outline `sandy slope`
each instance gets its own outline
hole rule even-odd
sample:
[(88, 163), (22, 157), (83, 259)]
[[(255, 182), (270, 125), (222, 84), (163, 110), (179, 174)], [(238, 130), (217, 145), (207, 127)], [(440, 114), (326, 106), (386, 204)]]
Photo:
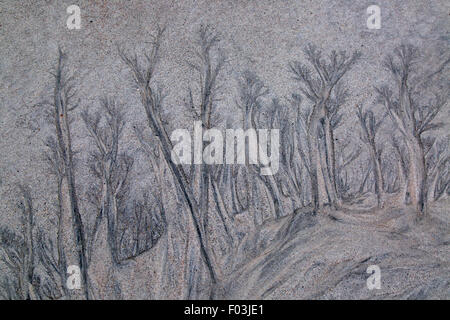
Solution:
[[(449, 200), (442, 200), (432, 206), (430, 217), (424, 221), (416, 223), (411, 209), (388, 209), (381, 211), (350, 210), (316, 214), (310, 210), (297, 210), (295, 214), (287, 216), (280, 220), (267, 222), (241, 245), (241, 254), (236, 257), (237, 268), (227, 279), (219, 297), (223, 299), (402, 299), (450, 299), (450, 263)], [(378, 265), (381, 270), (381, 290), (368, 290), (366, 282), (369, 275), (365, 271), (369, 265)]]

